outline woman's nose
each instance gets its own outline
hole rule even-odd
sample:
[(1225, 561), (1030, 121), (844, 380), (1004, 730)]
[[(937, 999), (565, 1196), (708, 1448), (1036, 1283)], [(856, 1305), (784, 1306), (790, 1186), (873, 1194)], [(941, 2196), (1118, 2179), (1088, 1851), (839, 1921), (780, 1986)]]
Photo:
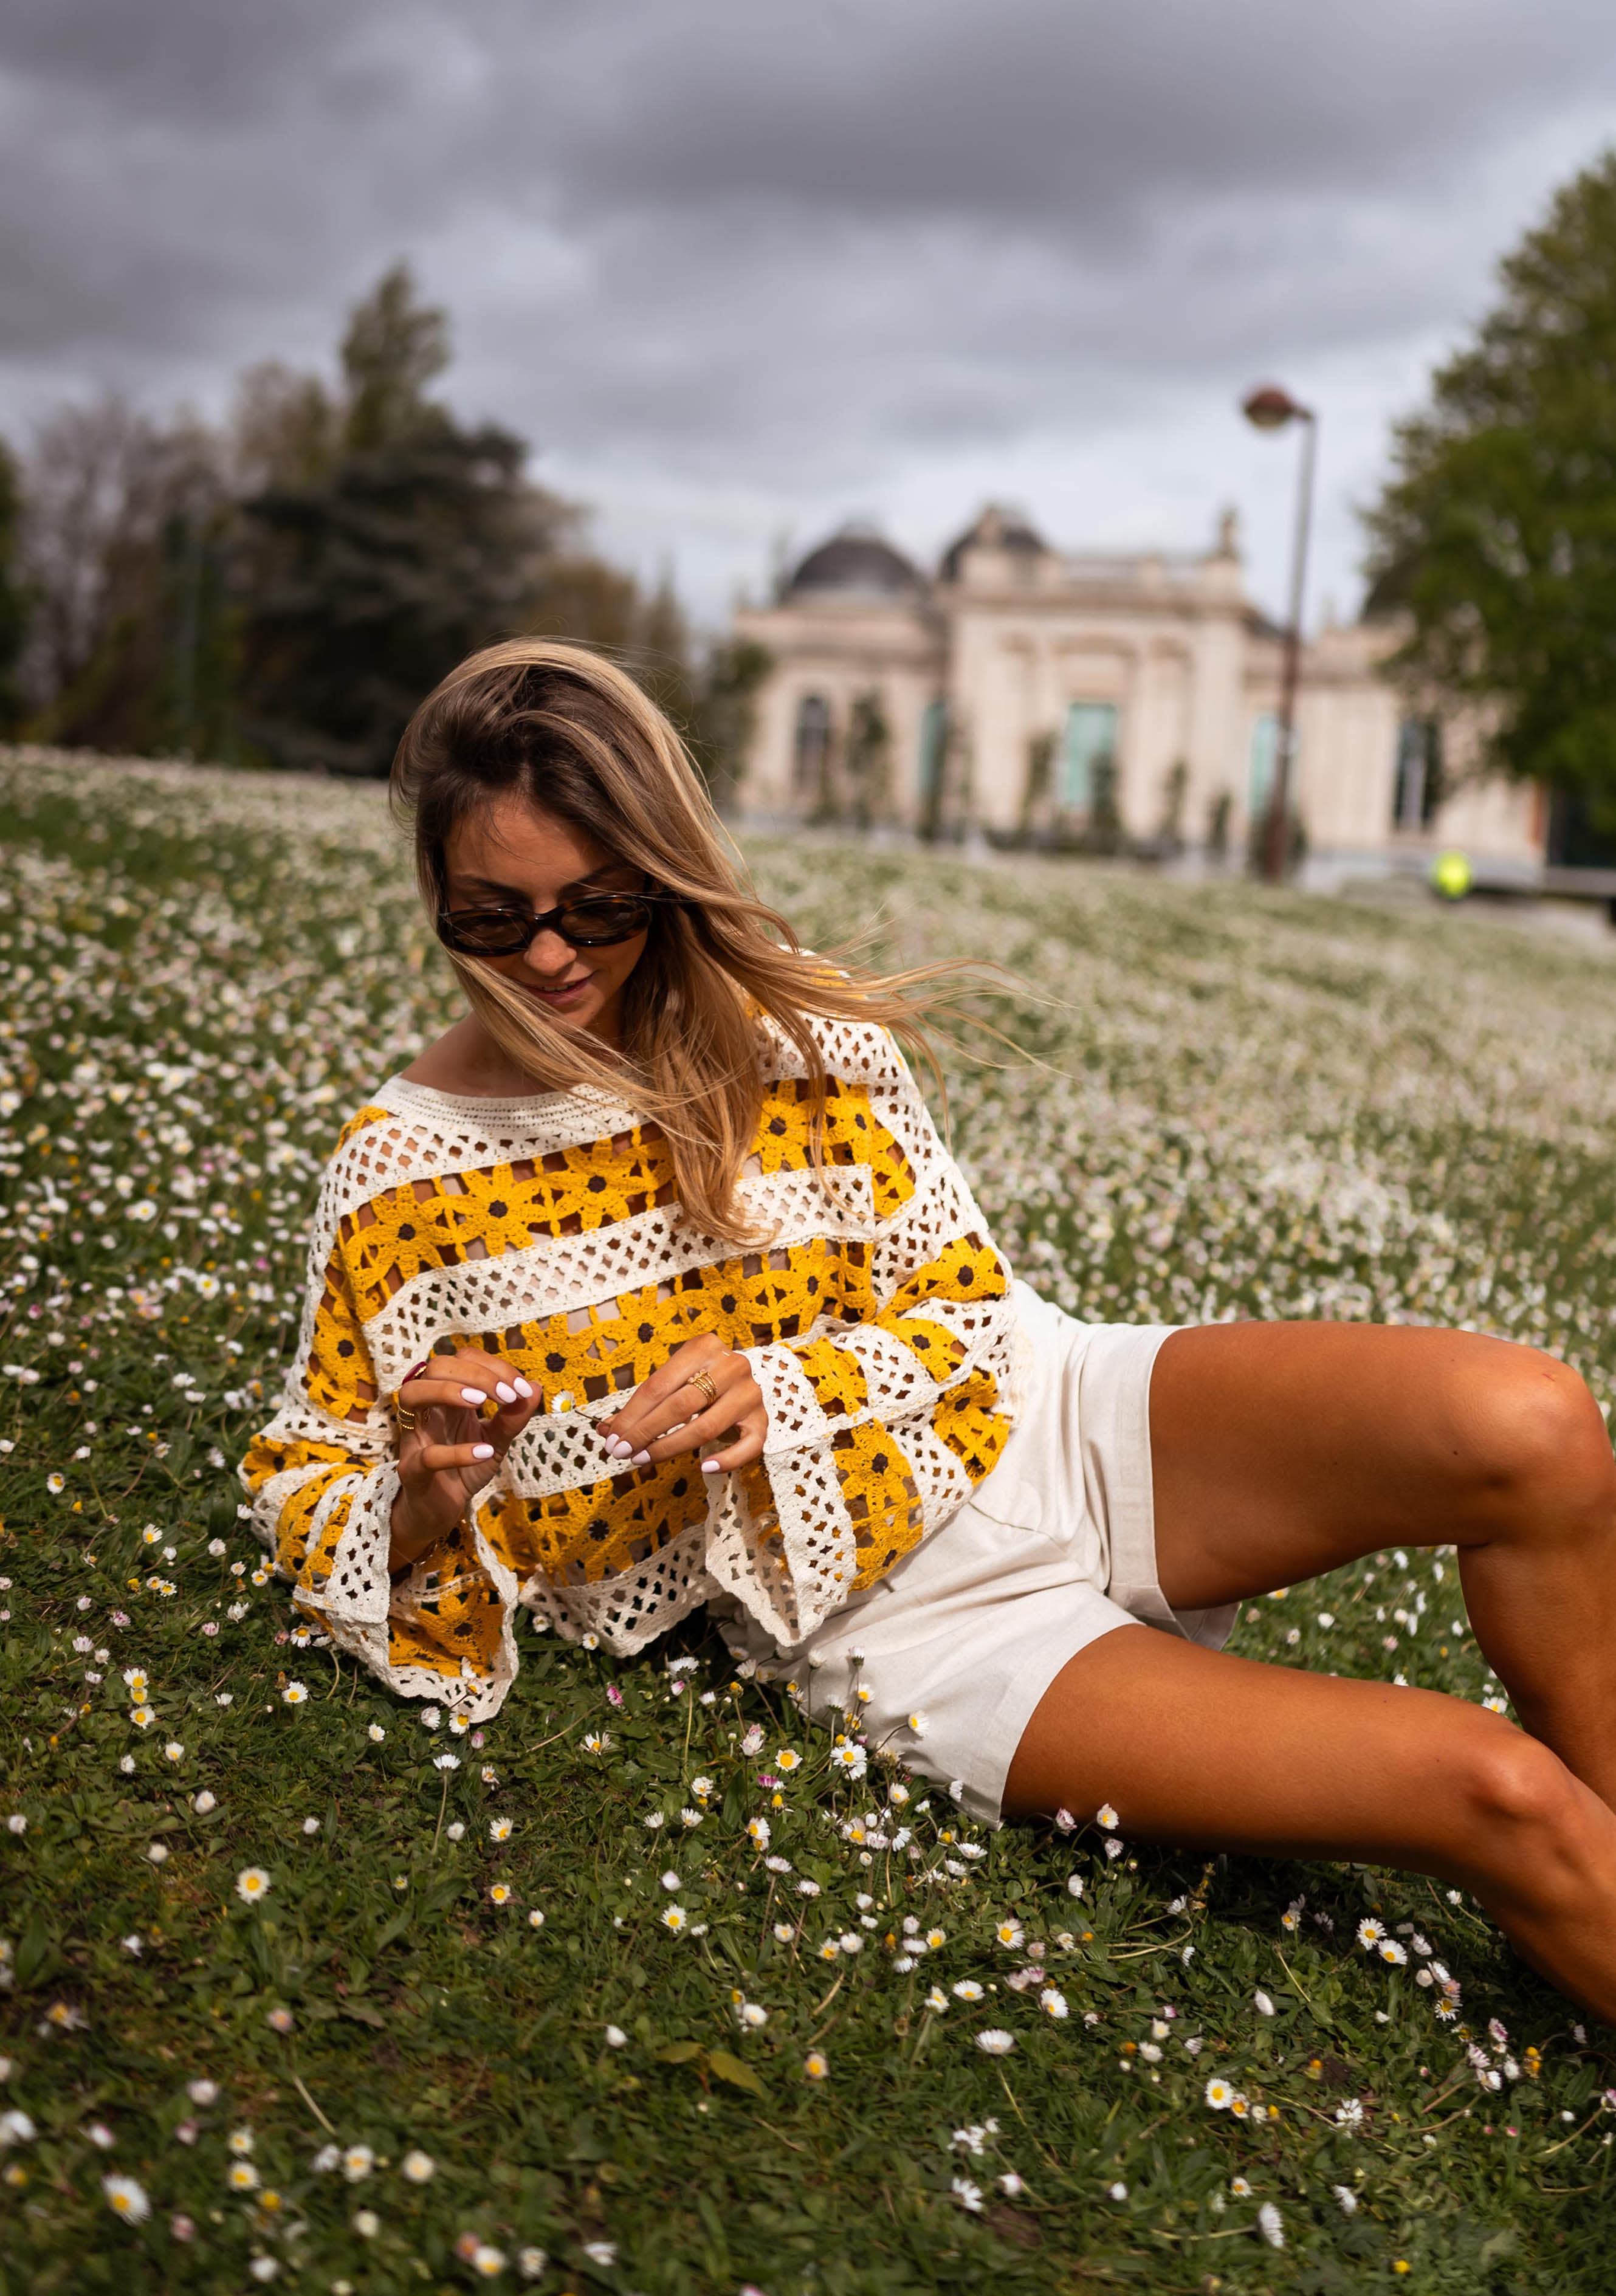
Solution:
[(524, 954), (524, 961), (532, 969), (543, 974), (551, 974), (564, 971), (572, 960), (574, 953), (571, 947), (552, 928), (547, 928), (534, 937)]

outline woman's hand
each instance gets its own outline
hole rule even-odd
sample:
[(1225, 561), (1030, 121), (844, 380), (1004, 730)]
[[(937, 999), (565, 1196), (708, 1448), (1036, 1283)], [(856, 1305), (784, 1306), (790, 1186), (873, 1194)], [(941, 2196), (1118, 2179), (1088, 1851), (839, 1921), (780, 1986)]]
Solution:
[(406, 1378), (398, 1398), (416, 1424), (400, 1430), (398, 1467), (400, 1488), (392, 1513), (389, 1569), (397, 1570), (413, 1561), (461, 1521), (472, 1496), (493, 1479), (506, 1450), (532, 1414), (539, 1398), (530, 1383), (509, 1364), (478, 1349), (462, 1349), (450, 1355), (433, 1355)]
[(703, 1472), (715, 1473), (743, 1466), (761, 1456), (767, 1431), (767, 1410), (745, 1357), (728, 1351), (715, 1336), (702, 1333), (681, 1344), (663, 1366), (643, 1382), (621, 1410), (599, 1424), (612, 1459), (640, 1466), (660, 1463), (710, 1444), (722, 1447), (701, 1461)]

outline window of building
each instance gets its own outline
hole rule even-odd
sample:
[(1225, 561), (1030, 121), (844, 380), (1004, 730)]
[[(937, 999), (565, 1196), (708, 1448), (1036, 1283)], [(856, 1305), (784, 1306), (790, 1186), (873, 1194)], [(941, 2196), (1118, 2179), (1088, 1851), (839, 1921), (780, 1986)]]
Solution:
[(1113, 703), (1075, 701), (1068, 707), (1061, 757), (1061, 804), (1065, 809), (1087, 815), (1093, 811), (1097, 796), (1114, 786), (1119, 713)]
[(917, 773), (918, 793), (923, 807), (932, 803), (939, 794), (947, 736), (947, 703), (939, 698), (929, 701), (923, 714), (920, 727)]
[(804, 695), (798, 707), (794, 741), (793, 784), (798, 794), (816, 799), (824, 791), (830, 743), (830, 712), (828, 704), (820, 695)]
[(1433, 718), (1407, 718), (1399, 726), (1392, 806), (1392, 826), (1398, 830), (1417, 832), (1429, 828), (1443, 799), (1440, 724)]
[(1248, 816), (1254, 821), (1266, 816), (1269, 811), (1274, 783), (1278, 737), (1278, 717), (1272, 711), (1260, 713), (1253, 720), (1250, 743), (1248, 784)]

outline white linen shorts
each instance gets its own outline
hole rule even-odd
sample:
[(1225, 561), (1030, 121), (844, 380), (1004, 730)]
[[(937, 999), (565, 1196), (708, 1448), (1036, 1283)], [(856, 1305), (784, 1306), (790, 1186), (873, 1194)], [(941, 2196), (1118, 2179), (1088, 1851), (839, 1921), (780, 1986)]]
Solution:
[(1023, 1407), (997, 1465), (952, 1519), (904, 1558), (881, 1583), (854, 1596), (800, 1644), (784, 1649), (730, 1601), (710, 1604), (734, 1654), (767, 1678), (790, 1680), (800, 1705), (816, 1719), (835, 1718), (866, 1691), (856, 1726), (872, 1748), (890, 1746), (908, 1767), (949, 1790), (980, 1820), (998, 1824), (1007, 1771), (1034, 1710), (1067, 1660), (1112, 1628), (1141, 1622), (1218, 1649), (1226, 1641), (1238, 1605), (1174, 1612), (1157, 1582), (1148, 1402), (1154, 1357), (1174, 1326), (1081, 1324), (1017, 1282), (1015, 1291), (1026, 1346)]

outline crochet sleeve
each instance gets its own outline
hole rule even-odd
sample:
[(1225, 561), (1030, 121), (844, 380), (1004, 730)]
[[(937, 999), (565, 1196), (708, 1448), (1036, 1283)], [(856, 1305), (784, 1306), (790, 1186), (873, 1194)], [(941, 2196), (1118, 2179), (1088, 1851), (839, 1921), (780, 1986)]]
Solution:
[(844, 1260), (857, 1279), (802, 1337), (744, 1349), (769, 1413), (765, 1453), (758, 1465), (732, 1476), (709, 1542), (709, 1569), (784, 1644), (800, 1641), (855, 1591), (871, 1586), (930, 1533), (946, 1523), (997, 1462), (1013, 1422), (1017, 1326), (1009, 1272), (897, 1048), (886, 1037), (866, 1078), (869, 1162), (830, 1170)]
[(381, 1390), (343, 1243), (347, 1222), (330, 1218), (327, 1200), (316, 1221), (300, 1341), (275, 1417), (252, 1439), (240, 1468), (256, 1531), (301, 1613), (401, 1694), (439, 1698), (480, 1721), (496, 1711), (516, 1668), (506, 1588), (471, 1524), (463, 1521), (395, 1580), (389, 1570), (391, 1513), (398, 1488), (396, 1429), (388, 1399)]

